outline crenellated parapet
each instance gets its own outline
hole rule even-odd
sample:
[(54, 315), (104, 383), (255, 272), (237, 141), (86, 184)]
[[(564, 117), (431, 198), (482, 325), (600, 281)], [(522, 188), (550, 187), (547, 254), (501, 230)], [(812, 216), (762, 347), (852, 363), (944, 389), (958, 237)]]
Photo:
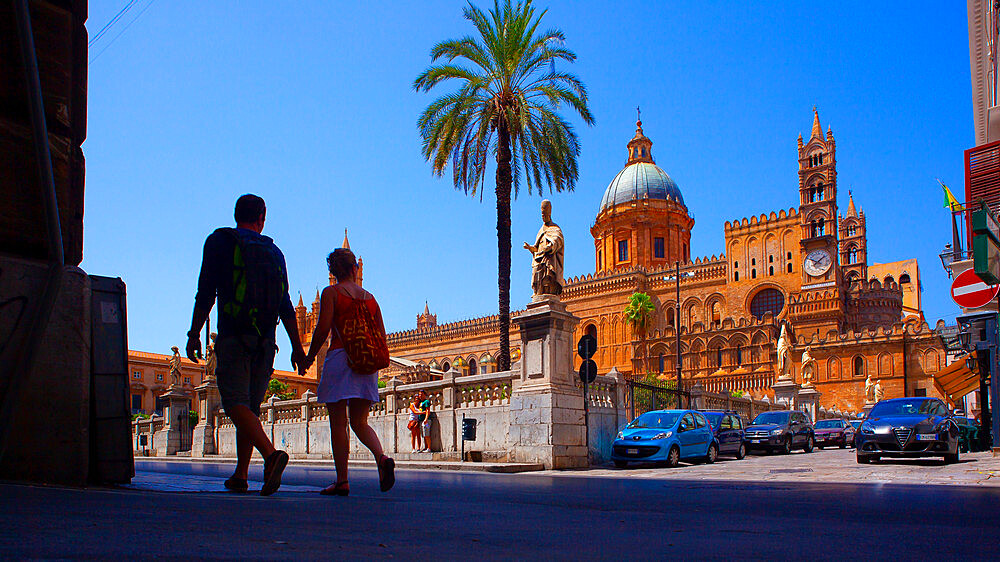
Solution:
[(904, 334), (909, 337), (938, 338), (937, 333), (925, 322), (898, 322), (890, 326), (876, 327), (869, 327), (855, 330), (849, 327), (844, 330), (830, 329), (823, 334), (799, 335), (796, 339), (796, 346), (821, 346), (842, 343), (876, 343), (891, 340), (900, 340)]
[(745, 217), (741, 219), (736, 219), (732, 221), (726, 221), (724, 225), (724, 230), (727, 236), (731, 234), (741, 234), (745, 231), (755, 230), (759, 229), (764, 230), (771, 228), (777, 223), (784, 222), (797, 219), (798, 213), (794, 207), (787, 210), (789, 211), (781, 210), (776, 213), (772, 211), (770, 214), (762, 214), (758, 216)]
[[(390, 346), (440, 339), (454, 339), (499, 333), (501, 325), (499, 315), (492, 315), (442, 324), (431, 328), (406, 330), (387, 334), (387, 341)], [(524, 310), (512, 311), (510, 315), (512, 319), (520, 315)], [(517, 332), (512, 323), (511, 332)]]

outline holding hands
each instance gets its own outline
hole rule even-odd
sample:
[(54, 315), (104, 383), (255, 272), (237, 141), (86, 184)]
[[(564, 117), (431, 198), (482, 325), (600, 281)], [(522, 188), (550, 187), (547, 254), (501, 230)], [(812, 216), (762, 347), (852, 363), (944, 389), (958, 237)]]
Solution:
[(291, 361), (293, 366), (297, 371), (300, 376), (304, 376), (306, 371), (311, 365), (315, 359), (315, 355), (311, 356), (305, 354), (301, 347), (297, 347), (292, 353)]

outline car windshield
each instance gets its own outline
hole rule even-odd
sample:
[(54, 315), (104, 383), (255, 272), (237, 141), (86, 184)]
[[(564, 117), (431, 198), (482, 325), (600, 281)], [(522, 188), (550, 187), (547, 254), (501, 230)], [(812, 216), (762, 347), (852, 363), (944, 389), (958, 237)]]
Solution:
[(788, 422), (789, 412), (764, 412), (758, 415), (757, 415), (753, 422), (754, 425), (777, 424), (784, 424)]
[(850, 420), (850, 425), (856, 429), (859, 427), (862, 422), (862, 420), (852, 420), (851, 422)]
[(638, 417), (628, 424), (627, 428), (632, 429), (668, 429), (674, 426), (681, 414), (680, 413), (660, 412), (648, 412)]
[(868, 416), (873, 418), (889, 416), (901, 416), (930, 414), (935, 403), (931, 400), (900, 400), (896, 401), (881, 402), (875, 405)]
[(834, 428), (844, 428), (844, 423), (840, 420), (822, 420), (815, 423), (815, 429)]
[(703, 414), (708, 420), (713, 430), (718, 428), (720, 424), (724, 414), (720, 413), (707, 412), (703, 412)]

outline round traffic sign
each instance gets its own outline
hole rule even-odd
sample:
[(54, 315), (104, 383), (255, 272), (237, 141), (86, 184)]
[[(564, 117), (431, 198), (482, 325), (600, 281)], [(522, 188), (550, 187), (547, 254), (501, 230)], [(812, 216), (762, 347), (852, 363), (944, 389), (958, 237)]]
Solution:
[(596, 353), (597, 347), (597, 339), (592, 335), (586, 334), (581, 337), (578, 343), (578, 355), (585, 360), (590, 359)]
[(579, 372), (579, 376), (582, 382), (588, 383), (593, 383), (597, 375), (597, 365), (593, 360), (587, 359), (582, 362)]
[(976, 275), (973, 269), (969, 269), (956, 276), (951, 287), (952, 298), (958, 305), (964, 308), (978, 308), (986, 305), (995, 298), (1000, 290), (1000, 285), (989, 285)]

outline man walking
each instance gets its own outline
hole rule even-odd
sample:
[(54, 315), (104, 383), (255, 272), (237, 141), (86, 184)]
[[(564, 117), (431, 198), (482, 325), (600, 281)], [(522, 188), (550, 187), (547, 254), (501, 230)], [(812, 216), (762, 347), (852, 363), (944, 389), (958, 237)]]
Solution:
[(291, 342), (293, 368), (304, 361), (295, 315), (288, 292), (287, 274), (283, 255), (270, 238), (262, 235), (266, 212), (265, 201), (256, 195), (246, 194), (237, 199), (235, 210), (236, 228), (219, 228), (208, 237), (205, 244), (192, 321), (186, 348), (187, 357), (197, 363), (196, 355), (201, 348), (200, 331), (217, 297), (218, 301), (218, 332), (214, 352), (217, 362), (216, 377), (224, 411), (235, 424), (238, 462), (233, 476), (224, 483), (230, 491), (246, 492), (249, 465), (254, 447), (264, 459), (264, 483), (260, 492), (264, 496), (274, 493), (280, 485), (282, 473), (288, 461), (287, 452), (275, 449), (259, 422), (260, 408), (272, 374), (275, 351), (275, 328), (280, 317)]

